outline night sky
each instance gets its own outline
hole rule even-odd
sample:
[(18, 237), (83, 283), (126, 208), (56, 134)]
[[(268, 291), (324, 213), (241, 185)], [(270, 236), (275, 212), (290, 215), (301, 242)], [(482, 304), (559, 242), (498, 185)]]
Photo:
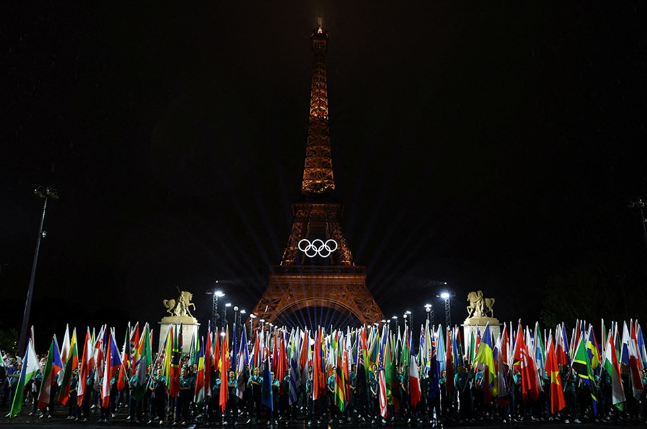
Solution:
[(477, 288), (496, 298), (495, 313), (502, 320), (524, 319), (529, 325), (540, 317), (548, 283), (584, 271), (604, 280), (610, 294), (624, 293), (623, 318), (644, 315), (647, 256), (639, 211), (627, 209), (628, 200), (647, 196), (647, 7), (642, 2), (349, 2), (272, 1), (254, 2), (139, 2), (17, 2), (0, 6), (0, 62), (2, 70), (0, 116), (0, 253), (1, 329), (20, 327), (42, 204), (32, 191), (38, 185), (54, 186), (62, 197), (49, 205), (36, 280), (32, 321), (44, 337), (69, 322), (80, 328), (108, 323), (124, 328), (128, 320), (156, 322), (166, 314), (161, 299), (176, 298), (176, 287), (193, 292), (199, 321), (206, 324), (211, 300), (205, 293), (219, 279), (227, 300), (250, 311), (267, 286), (269, 266), (279, 264), (291, 227), (290, 204), (299, 199), (305, 153), (312, 54), (309, 37), (319, 13), (330, 36), (327, 58), (332, 151), (338, 199), (345, 203), (345, 233), (357, 264), (367, 266), (369, 288), (387, 316), (410, 310), (422, 322), (424, 301), (435, 302), (444, 281), (456, 295), (452, 307), (455, 324), (466, 316), (466, 293)]

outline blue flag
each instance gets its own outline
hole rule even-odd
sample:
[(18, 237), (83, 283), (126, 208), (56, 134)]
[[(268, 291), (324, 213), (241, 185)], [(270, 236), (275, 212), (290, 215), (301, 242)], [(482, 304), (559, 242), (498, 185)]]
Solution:
[(441, 393), (440, 388), (440, 380), (439, 375), (440, 371), (439, 364), (436, 358), (436, 350), (433, 350), (431, 359), (429, 363), (430, 368), (429, 373), (429, 381), (430, 385), (429, 392), (429, 397), (430, 401), (434, 401), (435, 399), (439, 398)]
[(272, 380), (270, 370), (270, 365), (269, 360), (270, 359), (266, 358), (264, 365), (262, 385), (262, 398), (261, 403), (266, 406), (273, 411), (273, 403)]

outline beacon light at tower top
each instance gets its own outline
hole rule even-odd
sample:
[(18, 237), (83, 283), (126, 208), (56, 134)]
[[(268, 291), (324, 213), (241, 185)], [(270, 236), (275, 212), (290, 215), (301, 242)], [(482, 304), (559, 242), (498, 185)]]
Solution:
[(441, 291), (440, 297), (445, 300), (449, 299), (450, 297), (450, 296), (449, 292), (445, 291), (443, 291), (442, 293)]

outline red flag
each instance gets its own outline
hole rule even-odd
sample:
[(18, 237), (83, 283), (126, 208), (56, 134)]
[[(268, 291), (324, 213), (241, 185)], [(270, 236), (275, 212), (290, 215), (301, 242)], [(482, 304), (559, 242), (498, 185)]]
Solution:
[(314, 351), (314, 355), (313, 362), (314, 360), (313, 375), (313, 396), (314, 400), (320, 399), (326, 393), (325, 382), (326, 384), (326, 379), (325, 375), (322, 370), (322, 361), (321, 356), (322, 352), (321, 347), (321, 332), (319, 329), (315, 340)]
[(409, 386), (411, 402), (411, 406), (415, 408), (421, 399), (421, 395), (417, 362), (415, 355), (411, 355), (410, 361), (409, 374)]
[(86, 333), (82, 354), (82, 358), (79, 364), (79, 379), (77, 393), (77, 405), (81, 408), (84, 397), (88, 392), (86, 380), (89, 375), (91, 368), (93, 353), (90, 330), (88, 326)]
[(538, 398), (539, 390), (537, 379), (537, 373), (534, 361), (528, 352), (528, 350), (524, 340), (521, 323), (519, 322), (517, 335), (515, 345), (515, 355), (514, 357), (518, 362), (522, 380), (522, 397), (525, 402), (529, 393), (532, 399), (536, 400)]
[(229, 339), (228, 328), (227, 326), (226, 334), (223, 340), (222, 349), (221, 364), (222, 368), (221, 373), (221, 385), (220, 390), (219, 405), (221, 406), (222, 412), (225, 412), (226, 407), (228, 398), (228, 387), (227, 387), (229, 367)]
[(447, 394), (453, 393), (455, 389), (454, 382), (454, 359), (452, 351), (452, 335), (451, 330), (448, 329), (447, 333), (446, 352), (446, 388)]
[(546, 358), (545, 369), (550, 379), (550, 404), (551, 414), (555, 415), (566, 406), (560, 374), (556, 356), (551, 336), (546, 349)]
[(309, 340), (309, 336), (306, 328), (304, 331), (303, 337), (302, 346), (300, 357), (300, 368), (303, 372), (303, 370), (306, 366), (308, 360)]
[(214, 334), (214, 343), (213, 362), (213, 366), (214, 370), (219, 370), (220, 368), (220, 360), (221, 356), (220, 351), (220, 341), (221, 343), (219, 331), (217, 327)]

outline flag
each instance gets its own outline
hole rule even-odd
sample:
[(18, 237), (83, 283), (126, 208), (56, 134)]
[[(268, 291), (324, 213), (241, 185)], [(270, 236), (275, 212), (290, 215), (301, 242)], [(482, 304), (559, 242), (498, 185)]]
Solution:
[(213, 347), (211, 327), (210, 324), (212, 322), (208, 321), (207, 341), (205, 347), (205, 356), (204, 360), (205, 364), (205, 389), (207, 396), (211, 396), (211, 379), (212, 357)]
[(495, 352), (497, 360), (497, 403), (501, 409), (509, 403), (510, 388), (509, 390), (507, 372), (508, 358), (507, 354), (508, 350), (508, 342), (507, 327), (504, 323), (504, 330), (497, 340), (497, 343), (495, 348)]
[(30, 335), (22, 363), (22, 368), (19, 377), (11, 409), (9, 415), (10, 417), (14, 417), (20, 413), (23, 403), (23, 397), (25, 386), (39, 370), (39, 364), (37, 356), (34, 349), (34, 341), (33, 326), (30, 331)]
[(614, 342), (613, 335), (610, 333), (608, 337), (608, 343), (605, 349), (605, 361), (604, 366), (611, 379), (612, 393), (612, 404), (622, 411), (624, 408), (624, 403), (626, 399), (624, 392), (622, 383), (620, 365), (618, 360)]
[(146, 392), (147, 382), (146, 375), (148, 367), (152, 364), (152, 353), (151, 338), (149, 334), (149, 327), (147, 323), (143, 329), (143, 334), (140, 339), (138, 348), (139, 360), (135, 368), (136, 377), (136, 383), (134, 395), (137, 401), (142, 400)]
[(488, 322), (486, 326), (479, 345), (479, 348), (473, 360), (478, 363), (479, 370), (485, 371), (484, 378), (493, 397), (497, 395), (496, 369), (494, 361), (492, 340), (491, 337), (491, 333)]
[(64, 362), (65, 366), (65, 371), (60, 390), (58, 400), (61, 404), (66, 405), (69, 398), (70, 388), (70, 384), (72, 372), (78, 368), (78, 355), (76, 335), (76, 328), (74, 328), (70, 344), (68, 362)]
[(298, 386), (300, 379), (300, 371), (299, 364), (295, 355), (293, 355), (290, 360), (290, 368), (289, 393), (289, 404), (292, 405), (298, 401)]
[(272, 380), (270, 370), (270, 366), (269, 357), (267, 357), (264, 362), (263, 376), (262, 385), (262, 396), (261, 403), (266, 406), (272, 411), (274, 410), (273, 405), (273, 401)]
[(59, 373), (57, 380), (58, 385), (61, 386), (66, 372), (65, 364), (66, 364), (69, 358), (70, 354), (70, 343), (69, 326), (67, 323), (63, 341), (61, 345), (60, 351), (60, 355), (61, 361), (64, 365)]
[[(205, 401), (205, 387), (206, 383), (205, 376), (205, 356), (204, 347), (199, 347), (197, 353), (196, 357), (198, 364), (198, 368), (196, 378), (194, 396), (194, 402), (199, 406), (203, 405)], [(201, 342), (204, 344), (204, 341)]]
[(79, 375), (77, 391), (77, 405), (81, 407), (84, 398), (87, 393), (86, 391), (87, 387), (87, 377), (89, 377), (93, 362), (93, 345), (89, 328), (87, 326), (85, 341), (84, 341), (82, 357), (79, 363)]
[(528, 349), (525, 343), (522, 331), (521, 323), (519, 322), (515, 347), (514, 359), (517, 361), (522, 380), (522, 396), (524, 401), (526, 400), (529, 393), (531, 398), (535, 400), (538, 398), (539, 390), (537, 376), (537, 372), (535, 366), (534, 361), (528, 352)]
[(38, 395), (38, 408), (42, 409), (50, 405), (51, 399), (51, 388), (56, 382), (56, 377), (63, 367), (61, 360), (56, 339), (56, 335), (53, 336), (49, 350), (43, 374), (40, 391)]
[(557, 361), (557, 359), (552, 342), (552, 337), (549, 337), (546, 356), (545, 368), (550, 380), (550, 406), (551, 414), (555, 415), (560, 411), (565, 408), (566, 405), (564, 395), (564, 391)]
[(105, 361), (105, 367), (103, 375), (104, 377), (101, 395), (103, 408), (109, 408), (110, 396), (111, 380), (116, 373), (118, 369), (122, 367), (122, 364), (119, 351), (114, 340), (114, 331), (109, 334), (108, 343), (106, 346)]
[(326, 382), (325, 375), (322, 368), (323, 363), (322, 360), (321, 333), (322, 332), (318, 329), (317, 335), (315, 341), (314, 347), (313, 368), (313, 399), (316, 400), (320, 398), (326, 394), (326, 390), (325, 384)]
[(414, 409), (420, 401), (421, 397), (421, 394), (419, 378), (418, 367), (416, 357), (415, 355), (412, 355), (410, 359), (409, 374), (409, 385), (411, 404)]
[(447, 341), (445, 353), (445, 359), (446, 381), (446, 387), (447, 395), (449, 396), (455, 392), (454, 380), (455, 371), (454, 364), (454, 356), (452, 352), (453, 349), (452, 344), (452, 334), (451, 329), (447, 329)]
[(384, 354), (384, 345), (382, 344), (380, 348), (380, 353), (379, 358), (380, 364), (378, 368), (378, 395), (379, 399), (380, 413), (383, 419), (386, 419), (387, 415), (387, 408), (388, 402), (387, 397), (388, 393), (387, 390), (387, 386), (385, 374), (385, 369), (383, 365), (385, 357)]
[(628, 331), (626, 322), (624, 322), (623, 331), (623, 339), (622, 337), (623, 346), (622, 361), (630, 368), (630, 377), (633, 396), (637, 400), (639, 400), (642, 394), (644, 388), (641, 377), (640, 370), (640, 364), (641, 360), (639, 355), (635, 338), (635, 332), (633, 332), (633, 323), (631, 323), (632, 327), (632, 334), (630, 335)]
[(219, 404), (223, 413), (225, 412), (228, 398), (228, 389), (227, 384), (229, 369), (229, 332), (227, 326), (225, 337), (224, 335), (222, 344), (221, 367), (221, 383), (219, 400)]
[(342, 413), (345, 409), (345, 396), (346, 392), (345, 383), (344, 377), (342, 371), (342, 364), (340, 356), (341, 352), (341, 347), (339, 347), (337, 351), (337, 362), (335, 374), (335, 403)]
[(173, 336), (172, 340), (170, 360), (169, 375), (167, 381), (169, 397), (176, 398), (179, 392), (180, 365), (181, 361), (182, 339), (182, 325), (180, 324), (175, 335)]
[(243, 398), (246, 387), (247, 371), (249, 356), (247, 345), (246, 329), (242, 329), (241, 342), (238, 354), (239, 354), (237, 372), (238, 379), (236, 391), (236, 395), (241, 399)]

